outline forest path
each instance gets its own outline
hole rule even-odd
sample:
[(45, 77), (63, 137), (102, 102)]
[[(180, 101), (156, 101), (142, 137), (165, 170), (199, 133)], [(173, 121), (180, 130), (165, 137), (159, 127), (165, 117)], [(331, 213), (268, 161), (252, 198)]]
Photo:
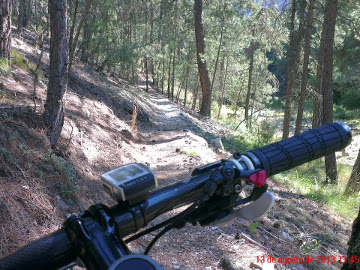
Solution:
[(160, 185), (165, 185), (177, 180), (183, 179), (189, 176), (193, 169), (198, 166), (213, 162), (226, 157), (222, 154), (216, 152), (214, 148), (210, 147), (205, 139), (195, 134), (194, 130), (200, 128), (194, 123), (195, 119), (181, 109), (179, 105), (170, 101), (165, 97), (150, 89), (149, 95), (153, 110), (152, 123), (149, 125), (141, 127), (141, 133), (144, 139), (137, 146), (140, 151), (142, 150), (142, 155), (136, 158), (141, 162), (149, 164), (160, 179)]

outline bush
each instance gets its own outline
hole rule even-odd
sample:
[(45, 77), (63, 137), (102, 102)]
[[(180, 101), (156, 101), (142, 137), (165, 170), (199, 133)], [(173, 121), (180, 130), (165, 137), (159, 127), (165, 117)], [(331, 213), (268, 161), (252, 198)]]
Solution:
[(360, 113), (359, 112), (358, 110), (352, 110), (346, 109), (342, 106), (335, 106), (334, 113), (334, 115), (335, 119), (344, 120), (354, 119), (358, 118)]
[(56, 171), (59, 175), (63, 177), (66, 182), (61, 183), (60, 186), (61, 193), (65, 196), (69, 198), (72, 195), (79, 192), (80, 188), (78, 184), (77, 186), (76, 179), (77, 175), (75, 170), (73, 166), (67, 161), (63, 158), (59, 156), (56, 155), (53, 151), (49, 150), (47, 153), (46, 161), (47, 161), (54, 167)]
[(349, 89), (343, 94), (341, 98), (340, 103), (342, 105), (347, 109), (351, 110), (358, 109), (360, 108), (360, 89), (356, 88), (357, 89), (353, 88)]
[(5, 76), (9, 75), (9, 74), (11, 70), (11, 68), (9, 64), (7, 59), (3, 57), (0, 57), (0, 74), (5, 75)]

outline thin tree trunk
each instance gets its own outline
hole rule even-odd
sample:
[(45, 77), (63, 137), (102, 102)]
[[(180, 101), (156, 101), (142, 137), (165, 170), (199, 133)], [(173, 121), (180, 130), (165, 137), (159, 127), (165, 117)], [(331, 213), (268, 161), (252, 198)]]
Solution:
[(43, 117), (45, 124), (49, 127), (48, 132), (49, 134), (51, 147), (54, 148), (60, 135), (64, 120), (64, 96), (66, 92), (68, 79), (68, 49), (67, 16), (67, 5), (66, 0), (50, 0), (49, 3), (50, 23), (51, 31), (50, 56), (50, 72), (47, 97)]
[(174, 7), (174, 14), (173, 29), (173, 33), (174, 45), (175, 43), (173, 50), (172, 71), (171, 90), (171, 98), (173, 102), (174, 100), (174, 96), (175, 78), (175, 63), (176, 55), (176, 44), (177, 37), (176, 33), (177, 29), (177, 0), (175, 0)]
[[(73, 43), (74, 33), (75, 29), (78, 10), (78, 0), (76, 0), (75, 3), (75, 7), (70, 6), (71, 10), (72, 8), (74, 9), (73, 20), (70, 30), (69, 39), (69, 50), (70, 52), (72, 48), (71, 48)], [(69, 2), (72, 3), (72, 1)]]
[(18, 17), (17, 32), (20, 34), (22, 32), (23, 24), (24, 26), (25, 9), (25, 0), (19, 0), (19, 4)]
[(194, 0), (194, 5), (195, 27), (195, 33), (196, 41), (197, 57), (198, 69), (200, 80), (202, 91), (202, 99), (200, 113), (201, 115), (211, 117), (211, 88), (208, 70), (207, 69), (207, 64), (205, 60), (201, 60), (205, 52), (205, 46), (203, 30), (202, 17), (202, 0)]
[[(300, 20), (298, 34), (296, 44), (292, 45), (290, 40), (290, 45), (291, 45), (289, 54), (290, 54), (289, 60), (288, 73), (286, 95), (283, 130), (283, 139), (288, 138), (290, 131), (290, 122), (292, 106), (294, 91), (296, 84), (296, 78), (298, 71), (300, 55), (301, 41), (303, 40), (304, 28), (304, 18), (305, 14), (306, 0), (301, 0), (300, 5)], [(294, 38), (294, 31), (293, 27), (294, 22), (292, 20), (292, 33), (290, 34), (290, 38)], [(293, 14), (292, 15), (292, 19), (294, 19)]]
[[(248, 82), (246, 99), (245, 104), (245, 116), (244, 118), (247, 123), (249, 119), (249, 111), (250, 99), (251, 91), (252, 77), (254, 62), (254, 52), (255, 50), (253, 41), (251, 41), (250, 48), (250, 59), (248, 75)], [(256, 31), (252, 30), (252, 36), (254, 37), (255, 32)], [(237, 105), (236, 103), (236, 107), (235, 116), (236, 114), (237, 109)], [(239, 101), (239, 96), (238, 99)]]
[(237, 116), (238, 106), (238, 105), (240, 101), (240, 96), (242, 91), (241, 90), (240, 88), (236, 99), (234, 113), (233, 115), (234, 117), (235, 120)]
[(149, 90), (149, 73), (148, 62), (147, 57), (145, 57), (144, 62), (145, 71), (146, 77), (146, 92), (150, 91)]
[(226, 81), (227, 79), (228, 63), (229, 57), (227, 57), (226, 64), (224, 79), (221, 86), (221, 97), (220, 101), (218, 114), (217, 116), (217, 120), (219, 119), (221, 112), (222, 107), (224, 103)]
[(171, 88), (171, 98), (173, 102), (174, 100), (174, 94), (175, 78), (175, 63), (176, 51), (174, 47), (173, 54), (172, 67), (172, 71)]
[[(213, 89), (214, 83), (217, 70), (218, 62), (220, 54), (220, 52), (222, 44), (223, 37), (224, 23), (224, 17), (223, 19), (221, 29), (221, 31), (220, 36), (218, 49), (216, 58), (214, 70), (212, 79), (211, 84), (210, 92), (211, 91), (212, 93)], [(225, 10), (225, 7), (224, 8)]]
[(74, 43), (70, 44), (69, 53), (69, 71), (70, 71), (72, 66), (74, 54), (77, 44), (83, 24), (88, 15), (90, 8), (92, 4), (93, 0), (87, 0), (86, 3), (85, 9), (84, 10), (83, 15), (79, 23), (76, 34), (73, 40), (73, 42)]
[(170, 99), (171, 82), (171, 65), (172, 55), (172, 51), (170, 51), (170, 55), (168, 69), (168, 77), (167, 86), (168, 98)]
[(11, 21), (12, 5), (12, 1), (10, 0), (4, 0), (0, 2), (0, 57), (4, 57), (10, 59), (11, 47)]
[(194, 92), (192, 106), (192, 110), (195, 110), (196, 106), (197, 99), (198, 95), (199, 83), (199, 75), (197, 74), (196, 78), (196, 82), (194, 88)]
[(185, 83), (185, 87), (184, 100), (184, 106), (186, 106), (187, 100), (188, 85), (189, 76), (188, 76)]
[(164, 94), (164, 85), (165, 69), (165, 60), (166, 59), (162, 58), (162, 71), (161, 86), (161, 92), (163, 96)]
[(307, 91), (306, 91), (308, 80), (308, 71), (309, 59), (310, 51), (311, 35), (312, 29), (313, 11), (315, 0), (310, 0), (310, 4), (308, 12), (308, 20), (306, 33), (306, 37), (304, 53), (304, 58), (302, 75), (300, 96), (298, 106), (298, 110), (296, 122), (296, 126), (295, 133), (296, 135), (300, 133), (302, 124), (303, 113), (306, 95)]
[(190, 68), (190, 66), (188, 66), (186, 70), (182, 80), (177, 91), (176, 98), (176, 102), (179, 102), (179, 100), (182, 88), (187, 78)]
[[(323, 43), (323, 52), (320, 54), (323, 58), (323, 67), (321, 70), (321, 86), (320, 93), (323, 93), (323, 123), (325, 124), (333, 122), (333, 82), (332, 78), (333, 66), (333, 46), (334, 42), (335, 26), (337, 14), (337, 10), (338, 0), (327, 0), (325, 8), (324, 19), (321, 42)], [(337, 173), (336, 160), (335, 153), (325, 156), (325, 160), (326, 174), (327, 178), (330, 183), (337, 183)]]

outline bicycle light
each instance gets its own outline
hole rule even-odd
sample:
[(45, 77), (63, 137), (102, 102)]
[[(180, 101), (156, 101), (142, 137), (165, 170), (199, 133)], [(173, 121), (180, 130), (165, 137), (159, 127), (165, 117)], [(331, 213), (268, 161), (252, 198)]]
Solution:
[(104, 181), (103, 184), (105, 191), (118, 201), (127, 201), (131, 204), (137, 203), (147, 198), (150, 191), (158, 187), (157, 179), (153, 171), (147, 166), (143, 164), (137, 163), (132, 163), (117, 168), (101, 175), (101, 179)]

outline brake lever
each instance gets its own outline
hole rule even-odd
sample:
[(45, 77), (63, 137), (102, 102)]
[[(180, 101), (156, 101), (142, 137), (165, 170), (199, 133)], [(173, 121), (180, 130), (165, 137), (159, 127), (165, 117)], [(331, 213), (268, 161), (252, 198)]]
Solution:
[(211, 223), (211, 226), (215, 226), (222, 227), (228, 225), (230, 225), (235, 218), (242, 218), (248, 220), (252, 220), (257, 219), (265, 215), (272, 207), (275, 201), (274, 195), (270, 192), (265, 192), (256, 200), (249, 204), (230, 213), (226, 216), (222, 218)]

